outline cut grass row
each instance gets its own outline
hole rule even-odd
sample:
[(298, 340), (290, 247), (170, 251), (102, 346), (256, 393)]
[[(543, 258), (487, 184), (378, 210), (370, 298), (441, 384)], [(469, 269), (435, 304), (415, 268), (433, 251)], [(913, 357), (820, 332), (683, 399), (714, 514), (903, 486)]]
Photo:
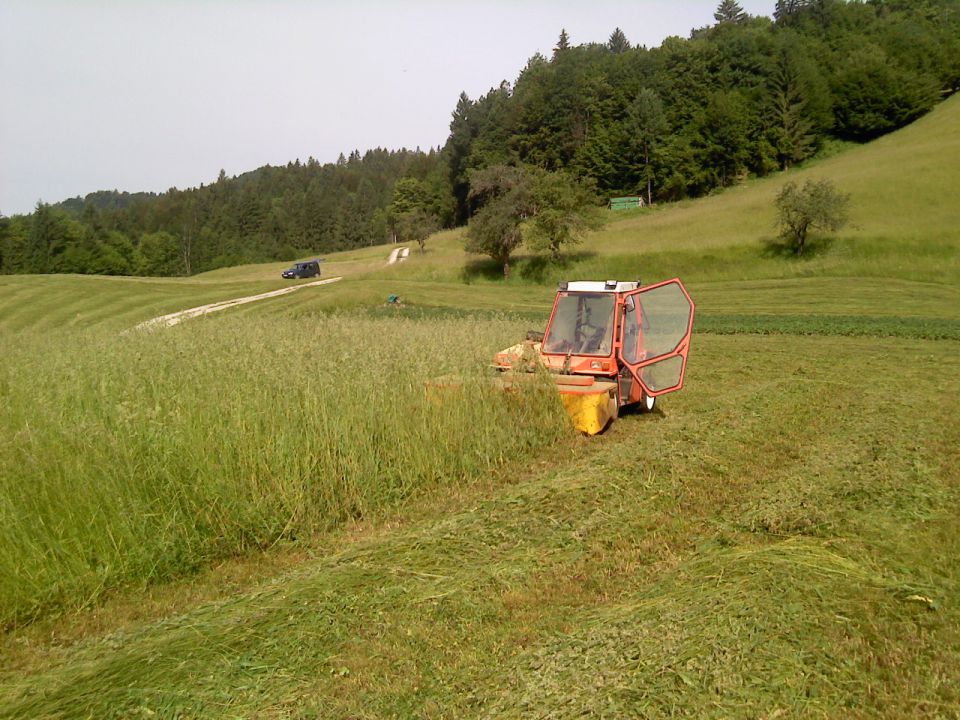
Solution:
[[(689, 386), (654, 415), (626, 417), (567, 466), (528, 471), (515, 483), (431, 513), (432, 500), (418, 505), (421, 521), (371, 529), (253, 592), (223, 599), (130, 631), (91, 639), (74, 647), (9, 651), (8, 672), (0, 677), (0, 717), (133, 715), (227, 717), (720, 717), (745, 716), (879, 717), (954, 716), (960, 712), (960, 654), (957, 553), (958, 369), (953, 343), (887, 340), (702, 337)], [(890, 392), (891, 373), (908, 392)]]

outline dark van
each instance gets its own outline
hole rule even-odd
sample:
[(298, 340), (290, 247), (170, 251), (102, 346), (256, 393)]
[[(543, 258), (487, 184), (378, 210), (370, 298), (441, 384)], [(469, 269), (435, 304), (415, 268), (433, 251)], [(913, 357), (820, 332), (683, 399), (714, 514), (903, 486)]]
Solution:
[(288, 279), (300, 279), (320, 276), (320, 260), (312, 260), (303, 262), (296, 263), (291, 267), (282, 272), (282, 277)]

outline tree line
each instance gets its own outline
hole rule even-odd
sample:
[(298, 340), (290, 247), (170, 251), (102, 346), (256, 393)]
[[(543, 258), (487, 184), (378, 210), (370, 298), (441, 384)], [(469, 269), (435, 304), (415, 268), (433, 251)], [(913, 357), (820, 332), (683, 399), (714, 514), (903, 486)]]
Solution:
[[(542, 234), (564, 230), (563, 222), (550, 227), (543, 204), (518, 191), (517, 177), (527, 178), (543, 197), (571, 198), (589, 187), (596, 202), (611, 195), (638, 194), (651, 203), (700, 196), (748, 178), (773, 173), (807, 160), (832, 141), (867, 141), (908, 124), (960, 87), (960, 0), (777, 0), (773, 18), (749, 16), (735, 0), (721, 0), (711, 25), (693, 30), (688, 38), (669, 37), (657, 48), (636, 47), (618, 27), (605, 43), (574, 44), (563, 30), (550, 57), (535, 54), (512, 83), (505, 81), (474, 101), (462, 93), (453, 112), (449, 136), (442, 149), (355, 152), (326, 165), (311, 159), (258, 170), (195, 188), (157, 194), (100, 192), (54, 205), (38, 204), (33, 214), (0, 219), (0, 272), (68, 272), (118, 274), (183, 275), (239, 263), (286, 259), (398, 239), (422, 243), (432, 230), (468, 223), (475, 215), (480, 226), (493, 223), (492, 208), (512, 201), (515, 215), (532, 201), (544, 217), (533, 229), (534, 245), (553, 254), (558, 246)], [(472, 249), (482, 253), (481, 230), (473, 231)], [(489, 181), (495, 174), (509, 185), (495, 190)]]
[(3, 272), (185, 275), (243, 263), (288, 260), (311, 253), (343, 250), (381, 241), (395, 231), (397, 219), (390, 210), (398, 180), (417, 187), (418, 201), (443, 223), (452, 223), (452, 202), (447, 200), (446, 175), (439, 150), (375, 150), (360, 154), (357, 150), (333, 163), (322, 164), (310, 157), (304, 164), (298, 160), (281, 167), (266, 166), (240, 176), (228, 178), (222, 170), (216, 182), (187, 190), (172, 189), (157, 195), (100, 192), (54, 205), (39, 203), (32, 214), (4, 219), (0, 225), (0, 266)]

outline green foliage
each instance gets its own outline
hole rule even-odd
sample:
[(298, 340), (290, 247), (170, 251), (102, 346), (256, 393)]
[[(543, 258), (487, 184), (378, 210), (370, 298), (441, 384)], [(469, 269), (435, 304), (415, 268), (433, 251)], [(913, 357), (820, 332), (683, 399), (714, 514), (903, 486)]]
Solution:
[(551, 173), (540, 171), (534, 174), (531, 189), (535, 205), (533, 215), (525, 224), (525, 239), (530, 249), (540, 252), (548, 252), (553, 260), (560, 259), (561, 249), (579, 243), (587, 231), (599, 228), (603, 223), (603, 215), (596, 203), (596, 193), (594, 189), (563, 172)]
[(769, 137), (779, 168), (785, 170), (813, 155), (817, 148), (820, 132), (831, 124), (828, 92), (825, 83), (819, 75), (800, 44), (788, 37), (774, 58), (772, 68), (768, 79)]
[(487, 255), (502, 266), (504, 279), (509, 276), (510, 257), (523, 241), (522, 222), (535, 212), (535, 206), (529, 174), (521, 168), (504, 165), (495, 165), (472, 173), (469, 196), (480, 208), (473, 216), (467, 230), (464, 248), (467, 252)]
[(714, 14), (714, 19), (718, 24), (727, 23), (742, 23), (748, 17), (739, 3), (734, 0), (722, 0)]
[[(124, 274), (192, 274), (229, 265), (277, 260), (385, 242), (389, 238), (388, 207), (394, 196), (394, 185), (400, 180), (415, 184), (421, 203), (442, 225), (454, 222), (446, 157), (436, 150), (391, 152), (377, 148), (362, 155), (355, 151), (341, 163), (322, 165), (312, 158), (306, 164), (297, 161), (282, 167), (267, 166), (231, 179), (222, 170), (216, 183), (185, 191), (173, 188), (163, 194), (98, 192), (54, 206), (39, 204), (24, 226), (14, 221), (5, 243), (1, 272)], [(176, 242), (175, 260), (171, 237)]]
[(622, 30), (618, 26), (612, 33), (608, 41), (607, 46), (612, 53), (616, 54), (625, 53), (631, 49), (631, 44)]
[(629, 146), (642, 165), (640, 179), (646, 186), (648, 206), (653, 203), (653, 188), (658, 145), (669, 129), (662, 102), (655, 90), (644, 87), (639, 92), (628, 108), (625, 129)]
[(161, 231), (143, 235), (140, 241), (137, 274), (141, 275), (162, 276), (171, 276), (184, 273), (185, 269), (183, 260), (180, 254), (180, 246), (176, 238), (168, 232)]
[(690, 39), (668, 38), (657, 48), (631, 47), (618, 28), (607, 44), (571, 46), (565, 32), (550, 59), (534, 56), (512, 86), (504, 84), (474, 102), (461, 95), (450, 131), (451, 174), (458, 186), (458, 219), (464, 222), (475, 208), (469, 207), (467, 171), (495, 164), (525, 164), (591, 178), (603, 192), (633, 192), (645, 187), (648, 202), (703, 195), (753, 175), (763, 175), (801, 163), (834, 137), (865, 140), (897, 128), (928, 111), (940, 93), (960, 85), (960, 14), (931, 3), (856, 3), (833, 0), (780, 0), (775, 22), (747, 15), (736, 1), (724, 0), (716, 9), (717, 26), (694, 32)]
[(420, 252), (424, 252), (425, 244), (428, 237), (439, 230), (439, 225), (435, 217), (422, 208), (416, 208), (400, 213), (396, 218), (396, 229), (399, 242), (417, 242)]
[(871, 45), (852, 47), (849, 54), (841, 60), (834, 79), (835, 111), (838, 136), (861, 141), (872, 139), (903, 126), (929, 110), (937, 100), (940, 88), (936, 77), (913, 70), (891, 60), (881, 48)]
[(801, 188), (795, 181), (786, 183), (776, 198), (775, 204), (778, 211), (778, 219), (781, 237), (792, 243), (798, 255), (803, 253), (808, 234), (811, 229), (837, 231), (847, 223), (850, 196), (837, 190), (830, 180), (816, 180), (808, 179)]
[(467, 230), (464, 247), (467, 252), (488, 255), (502, 267), (504, 279), (508, 277), (511, 256), (525, 241), (533, 251), (548, 253), (554, 260), (559, 258), (563, 247), (577, 243), (588, 230), (598, 228), (603, 222), (597, 203), (596, 190), (588, 183), (581, 182), (566, 173), (499, 165), (473, 173), (470, 197), (479, 207)]

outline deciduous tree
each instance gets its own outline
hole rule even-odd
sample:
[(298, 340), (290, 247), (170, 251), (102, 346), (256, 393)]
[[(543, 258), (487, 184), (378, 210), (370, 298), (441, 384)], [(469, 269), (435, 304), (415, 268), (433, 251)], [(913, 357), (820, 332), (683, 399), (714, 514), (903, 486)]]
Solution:
[(837, 190), (830, 180), (807, 180), (802, 187), (791, 181), (784, 186), (775, 201), (781, 237), (794, 245), (797, 255), (802, 254), (810, 229), (837, 231), (846, 224), (850, 196)]
[(401, 213), (396, 219), (396, 230), (398, 238), (401, 242), (417, 242), (420, 252), (424, 252), (427, 238), (439, 230), (440, 226), (436, 218), (420, 206), (411, 210)]
[(652, 203), (652, 190), (654, 178), (653, 165), (653, 155), (657, 145), (667, 131), (668, 125), (662, 103), (658, 95), (653, 89), (643, 87), (628, 108), (626, 127), (629, 142), (637, 150), (642, 162), (642, 172), (641, 177), (646, 186), (648, 205)]
[(476, 172), (471, 175), (470, 199), (481, 207), (471, 219), (466, 233), (465, 248), (467, 252), (487, 255), (502, 266), (505, 279), (509, 277), (510, 260), (514, 252), (522, 243), (524, 239), (522, 224), (533, 212), (535, 207), (529, 174), (521, 168), (503, 165), (496, 165)]
[(596, 194), (589, 184), (578, 180), (565, 172), (540, 172), (534, 175), (532, 184), (533, 214), (526, 222), (525, 233), (531, 250), (548, 252), (554, 260), (560, 258), (562, 248), (579, 243), (587, 231), (598, 228), (602, 223), (602, 216), (596, 204)]

